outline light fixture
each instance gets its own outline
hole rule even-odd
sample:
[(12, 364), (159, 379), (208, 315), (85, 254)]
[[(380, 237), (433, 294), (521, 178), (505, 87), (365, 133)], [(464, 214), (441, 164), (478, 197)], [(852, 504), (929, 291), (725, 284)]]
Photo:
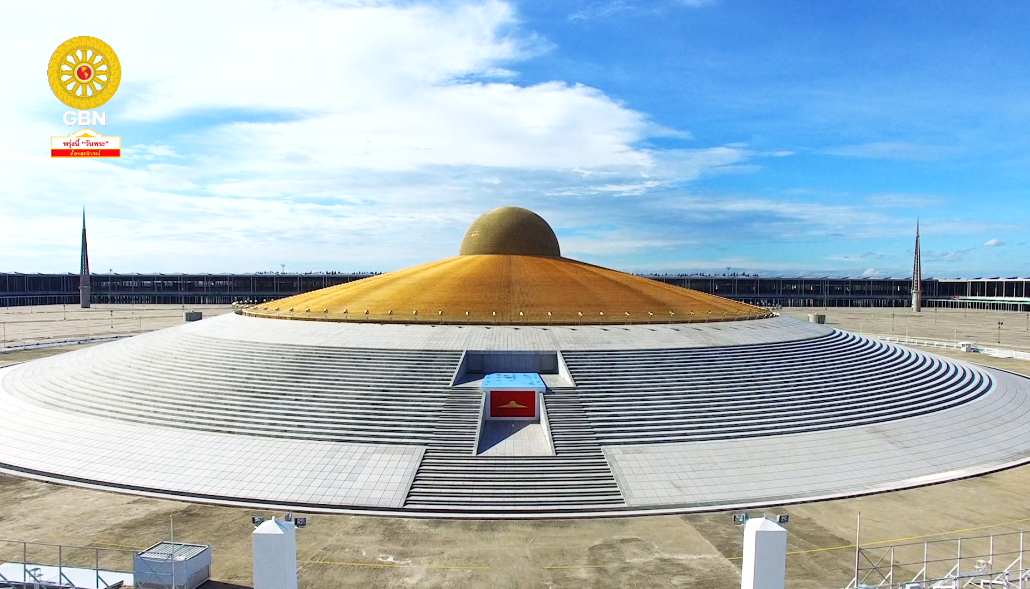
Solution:
[(787, 525), (789, 521), (789, 514), (781, 514), (777, 516), (777, 518), (776, 522), (781, 525)]
[(739, 526), (744, 524), (750, 519), (748, 514), (745, 512), (739, 512), (741, 513), (736, 513), (732, 516), (734, 524)]
[(266, 521), (265, 517), (254, 516), (253, 518), (252, 516), (252, 522), (254, 526), (259, 526)]

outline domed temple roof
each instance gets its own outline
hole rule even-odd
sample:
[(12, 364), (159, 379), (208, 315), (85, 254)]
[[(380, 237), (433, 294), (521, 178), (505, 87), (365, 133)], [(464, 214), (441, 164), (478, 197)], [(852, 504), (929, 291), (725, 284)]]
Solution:
[(502, 207), (490, 211), (479, 217), (468, 229), (461, 244), (460, 255), (481, 255), (488, 254), (560, 257), (560, 249), (556, 235), (548, 223), (538, 215), (526, 209), (517, 207)]
[(557, 238), (547, 222), (531, 211), (515, 207), (503, 207), (484, 214), (471, 225), (463, 240), (459, 256), (250, 307), (241, 311), (246, 315), (290, 319), (344, 321), (386, 321), (455, 324), (622, 324), (698, 322), (751, 319), (769, 316), (769, 312), (758, 307), (561, 257)]

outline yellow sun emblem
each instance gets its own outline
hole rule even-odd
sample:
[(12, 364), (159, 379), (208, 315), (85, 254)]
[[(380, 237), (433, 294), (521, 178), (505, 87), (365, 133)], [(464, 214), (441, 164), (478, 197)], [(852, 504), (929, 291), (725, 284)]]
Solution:
[(56, 97), (70, 107), (81, 110), (97, 109), (113, 97), (119, 86), (121, 78), (121, 68), (119, 60), (113, 49), (100, 39), (87, 36), (81, 36), (70, 39), (59, 46), (49, 61), (48, 70), (48, 81)]

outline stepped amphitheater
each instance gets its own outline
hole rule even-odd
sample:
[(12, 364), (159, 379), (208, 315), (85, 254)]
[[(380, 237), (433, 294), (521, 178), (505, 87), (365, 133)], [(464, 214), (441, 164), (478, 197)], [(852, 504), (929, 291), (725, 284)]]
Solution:
[[(240, 307), (238, 312), (0, 369), (0, 470), (19, 476), (128, 493), (205, 502), (326, 512), (450, 518), (544, 518), (673, 513), (789, 503), (893, 490), (977, 475), (1030, 461), (1030, 378), (925, 353), (563, 258), (552, 230), (541, 218), (524, 209), (504, 208), (487, 213), (469, 228), (458, 257), (266, 304)], [(540, 391), (494, 405), (489, 395), (515, 394), (489, 385), (497, 375), (539, 374)], [(527, 412), (506, 418), (509, 407)]]

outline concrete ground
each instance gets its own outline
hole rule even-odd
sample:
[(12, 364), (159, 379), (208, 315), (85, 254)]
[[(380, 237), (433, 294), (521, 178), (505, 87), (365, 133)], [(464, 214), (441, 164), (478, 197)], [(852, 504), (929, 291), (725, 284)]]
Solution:
[[(308, 528), (298, 532), (301, 586), (308, 589), (350, 587), (543, 587), (658, 588), (699, 587), (725, 589), (740, 587), (741, 531), (732, 524), (729, 512), (696, 515), (552, 521), (451, 521), (339, 516), (311, 516)], [(754, 511), (769, 514), (789, 513), (788, 587), (795, 589), (843, 588), (853, 576), (856, 519), (861, 512), (862, 543), (945, 538), (1030, 529), (1030, 465), (976, 478), (900, 492)], [(0, 476), (0, 539), (18, 542), (0, 544), (0, 559), (20, 560), (23, 541), (98, 547), (103, 564), (125, 562), (132, 556), (119, 548), (143, 548), (168, 537), (173, 522), (176, 540), (214, 545), (214, 574), (223, 589), (247, 588), (252, 581), (251, 516), (268, 512), (142, 498), (66, 487)], [(1019, 331), (1024, 314), (945, 311), (914, 316), (901, 309), (827, 309), (828, 323), (857, 332), (890, 334), (893, 312), (894, 335), (907, 326), (911, 337), (946, 340), (950, 329), (962, 339), (989, 343), (1003, 320), (1002, 347), (1030, 349), (1030, 332)], [(956, 353), (958, 357), (1030, 374), (1030, 362)], [(0, 353), (0, 364), (18, 362), (68, 348)], [(31, 547), (30, 560), (56, 559), (56, 548)], [(70, 558), (93, 559), (93, 552), (78, 551)], [(804, 316), (808, 309), (786, 309), (784, 314)]]
[(207, 317), (229, 312), (233, 309), (227, 305), (197, 305), (191, 306), (169, 305), (94, 305), (89, 309), (82, 309), (77, 305), (52, 305), (28, 307), (0, 307), (0, 351), (13, 347), (40, 344), (48, 345), (55, 343), (132, 335), (182, 324), (184, 311), (200, 311)]
[(952, 309), (936, 309), (928, 308), (919, 313), (903, 308), (831, 308), (783, 308), (781, 314), (806, 319), (809, 313), (822, 313), (827, 314), (827, 324), (861, 334), (919, 338), (950, 342), (969, 341), (988, 346), (1030, 351), (1030, 313)]

